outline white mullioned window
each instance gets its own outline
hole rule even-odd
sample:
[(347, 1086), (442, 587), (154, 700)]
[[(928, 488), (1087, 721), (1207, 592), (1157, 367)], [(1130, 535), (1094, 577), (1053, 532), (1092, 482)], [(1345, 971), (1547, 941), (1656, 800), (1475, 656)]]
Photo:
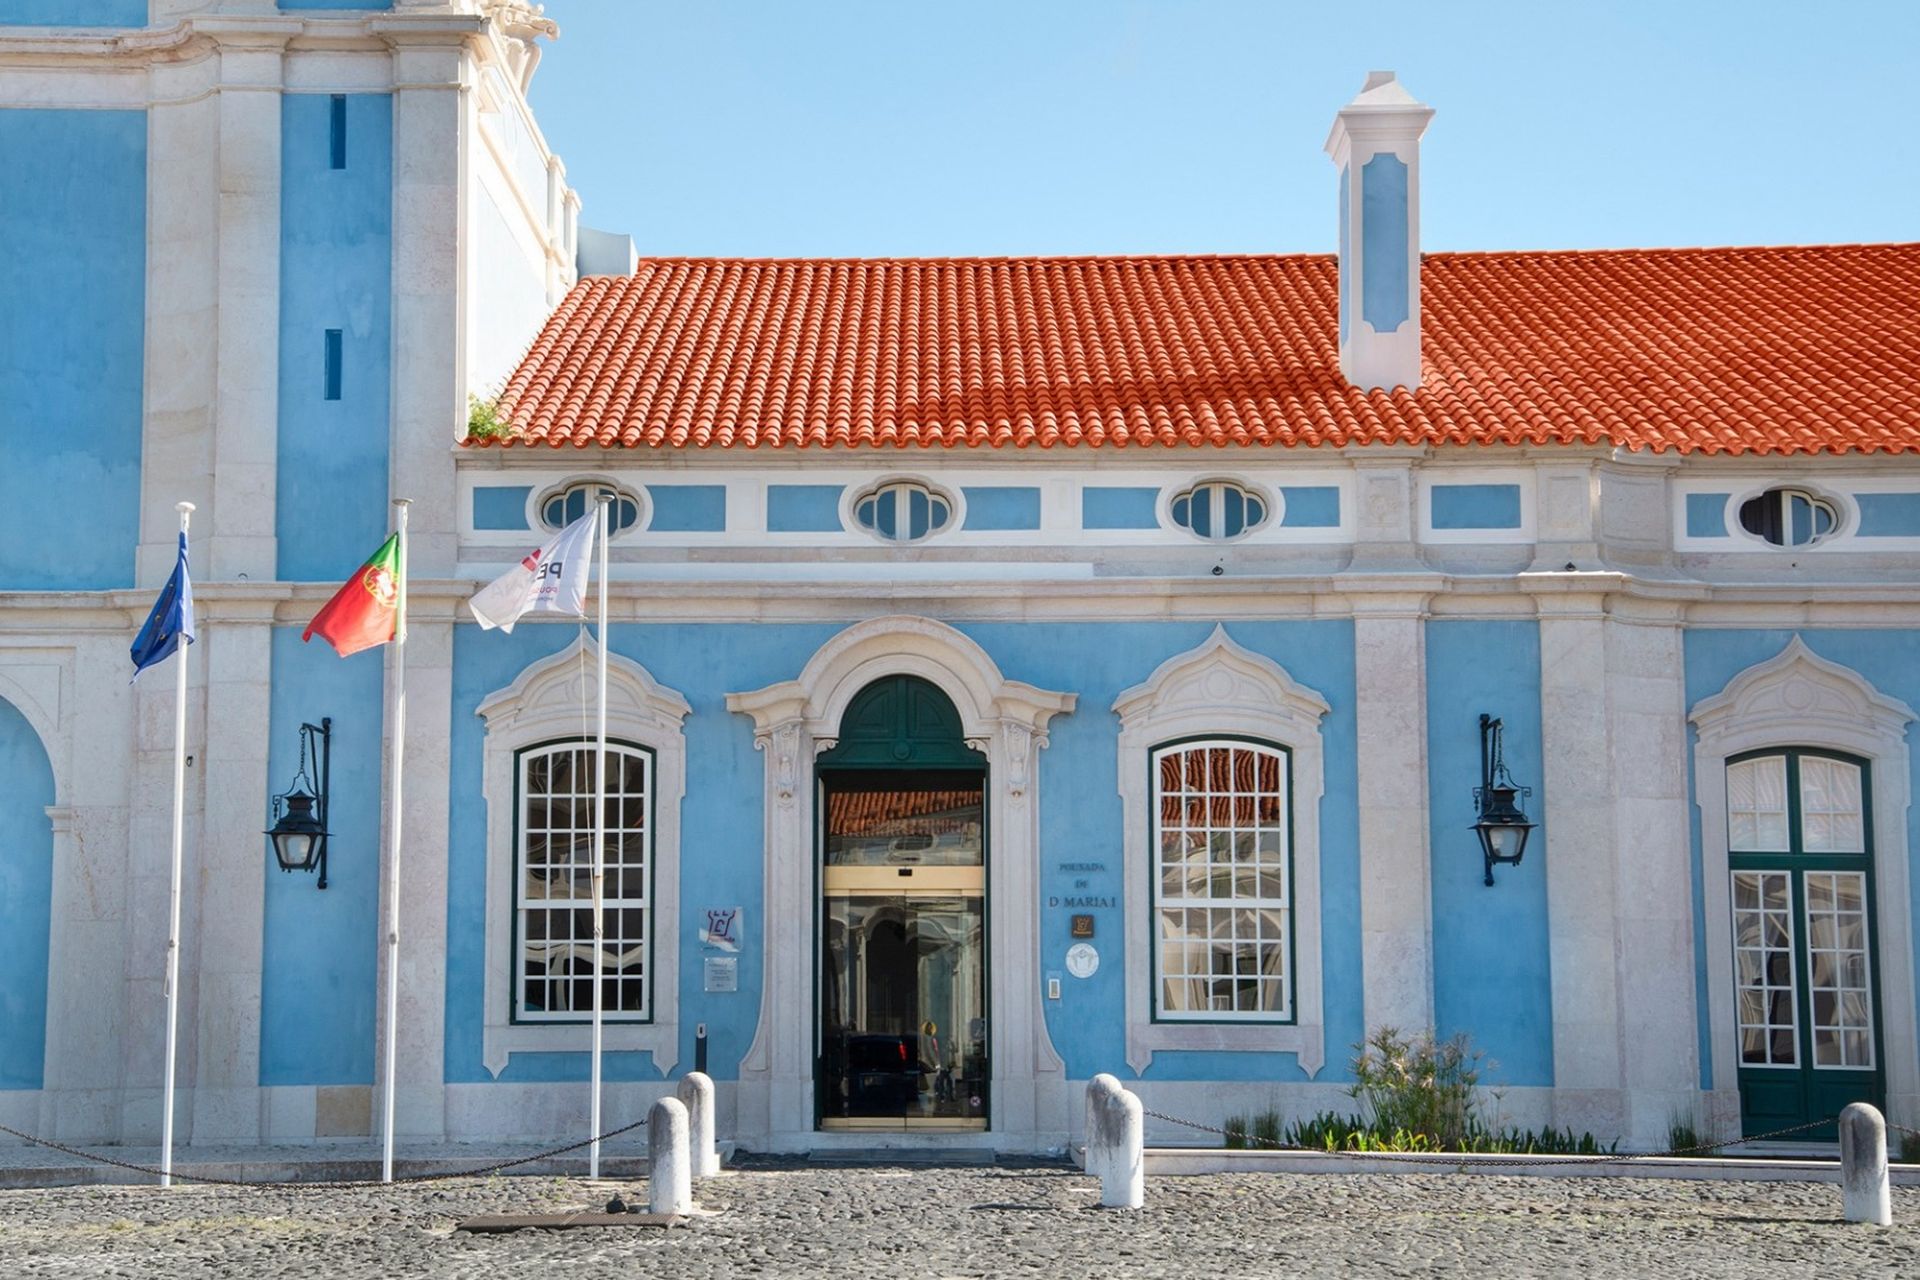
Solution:
[(1176, 494), (1170, 501), (1168, 511), (1174, 524), (1207, 541), (1227, 541), (1236, 539), (1256, 529), (1267, 519), (1270, 509), (1267, 499), (1250, 487), (1232, 481), (1215, 479), (1201, 482)]
[(882, 541), (901, 543), (919, 542), (943, 531), (953, 522), (954, 502), (949, 496), (927, 484), (911, 480), (898, 480), (885, 483), (856, 497), (852, 507), (853, 520), (859, 528)]
[[(516, 871), (514, 881), (514, 1015), (516, 1022), (575, 1021), (591, 1016), (595, 967), (592, 895), (596, 747), (594, 741), (576, 739), (524, 748), (517, 757)], [(653, 808), (653, 753), (630, 744), (607, 742), (608, 781), (605, 800), (605, 868), (601, 962), (603, 1018), (643, 1022), (651, 1017), (649, 949), (652, 941)]]
[(1289, 1021), (1293, 1018), (1289, 777), (1290, 753), (1284, 748), (1244, 739), (1210, 738), (1163, 745), (1152, 752), (1155, 952), (1154, 1016), (1163, 1020)]

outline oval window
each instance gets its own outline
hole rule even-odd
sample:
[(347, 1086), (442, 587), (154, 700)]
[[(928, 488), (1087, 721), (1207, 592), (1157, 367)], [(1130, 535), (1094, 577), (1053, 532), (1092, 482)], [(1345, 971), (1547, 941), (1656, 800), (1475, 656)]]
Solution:
[(926, 485), (913, 481), (894, 481), (857, 496), (852, 509), (854, 521), (863, 530), (884, 541), (906, 543), (923, 540), (946, 529), (953, 520), (953, 503), (948, 496)]
[(1231, 481), (1210, 479), (1177, 494), (1170, 503), (1169, 512), (1172, 522), (1204, 540), (1223, 541), (1235, 539), (1259, 527), (1267, 518), (1269, 511), (1266, 499), (1254, 490)]
[(571, 483), (543, 497), (540, 507), (541, 522), (550, 530), (560, 530), (591, 513), (598, 496), (603, 491), (612, 495), (609, 511), (609, 532), (616, 535), (638, 523), (640, 508), (638, 500), (632, 493), (611, 482), (596, 480), (584, 480)]
[(1839, 527), (1839, 511), (1833, 503), (1805, 489), (1783, 487), (1768, 490), (1742, 504), (1738, 518), (1743, 530), (1774, 546), (1797, 547), (1812, 545), (1833, 534)]

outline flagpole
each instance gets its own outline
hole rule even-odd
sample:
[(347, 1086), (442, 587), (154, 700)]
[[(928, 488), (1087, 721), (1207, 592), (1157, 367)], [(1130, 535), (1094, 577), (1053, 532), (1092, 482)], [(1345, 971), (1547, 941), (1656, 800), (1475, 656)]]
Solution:
[(608, 555), (610, 494), (602, 490), (597, 499), (596, 534), (599, 545), (598, 602), (598, 699), (595, 778), (594, 861), (592, 880), (594, 957), (593, 1005), (592, 1009), (589, 1179), (599, 1178), (602, 1088), (604, 922), (603, 888), (605, 864), (606, 753), (608, 668)]
[[(169, 929), (166, 952), (166, 1023), (162, 1126), (161, 1187), (171, 1187), (172, 1177), (177, 1035), (179, 938), (183, 856), (188, 643), (178, 643), (175, 650), (176, 690)], [(176, 504), (183, 540), (187, 535), (194, 504), (183, 501)]]
[(408, 516), (410, 499), (395, 499), (398, 565), (394, 638), (394, 693), (389, 752), (390, 806), (388, 833), (386, 963), (382, 1182), (392, 1183), (395, 1149), (399, 914), (402, 796), (402, 770), (405, 727), (405, 646), (407, 635), (408, 555)]

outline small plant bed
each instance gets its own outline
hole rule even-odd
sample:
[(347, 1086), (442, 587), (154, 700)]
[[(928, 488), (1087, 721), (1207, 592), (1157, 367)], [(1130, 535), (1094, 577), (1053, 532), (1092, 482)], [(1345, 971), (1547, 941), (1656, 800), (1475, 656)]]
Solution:
[(1277, 1113), (1269, 1111), (1250, 1117), (1230, 1117), (1225, 1123), (1227, 1149), (1299, 1149), (1344, 1153), (1438, 1153), (1574, 1155), (1595, 1156), (1616, 1154), (1617, 1143), (1602, 1144), (1590, 1133), (1575, 1134), (1569, 1129), (1522, 1130), (1515, 1128), (1494, 1131), (1476, 1125), (1448, 1143), (1416, 1130), (1382, 1128), (1363, 1116), (1324, 1112), (1306, 1120), (1283, 1124)]
[(1229, 1118), (1223, 1124), (1228, 1149), (1298, 1149), (1342, 1153), (1442, 1153), (1571, 1155), (1598, 1156), (1615, 1154), (1618, 1143), (1601, 1144), (1592, 1134), (1547, 1128), (1535, 1131), (1489, 1125), (1478, 1116), (1483, 1054), (1473, 1049), (1464, 1035), (1438, 1041), (1431, 1033), (1409, 1036), (1384, 1026), (1356, 1048), (1350, 1067), (1354, 1080), (1347, 1092), (1363, 1104), (1364, 1112), (1347, 1115), (1328, 1111), (1307, 1119), (1284, 1124), (1276, 1111)]

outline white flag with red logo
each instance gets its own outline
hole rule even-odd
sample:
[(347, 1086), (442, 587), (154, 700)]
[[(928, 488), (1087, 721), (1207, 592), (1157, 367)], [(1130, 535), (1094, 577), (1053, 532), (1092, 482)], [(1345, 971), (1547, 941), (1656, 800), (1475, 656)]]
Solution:
[(521, 617), (530, 612), (582, 616), (597, 512), (590, 510), (469, 600), (469, 608), (483, 629), (499, 628), (508, 634)]

